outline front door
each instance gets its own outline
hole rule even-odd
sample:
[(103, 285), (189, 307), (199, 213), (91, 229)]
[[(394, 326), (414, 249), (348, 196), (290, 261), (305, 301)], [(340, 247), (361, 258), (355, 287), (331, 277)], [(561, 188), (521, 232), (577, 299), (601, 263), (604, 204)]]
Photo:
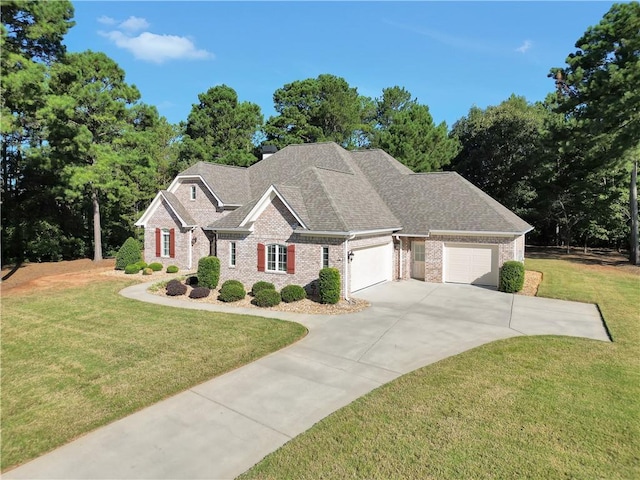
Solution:
[(424, 280), (425, 276), (425, 243), (421, 241), (412, 241), (411, 245), (412, 259), (412, 267), (411, 274), (412, 278)]

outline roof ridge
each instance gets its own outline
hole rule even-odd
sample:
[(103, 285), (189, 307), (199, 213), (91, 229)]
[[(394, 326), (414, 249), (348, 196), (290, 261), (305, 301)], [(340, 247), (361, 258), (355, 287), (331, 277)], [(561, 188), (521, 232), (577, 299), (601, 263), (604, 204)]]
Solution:
[(355, 175), (355, 173), (353, 171), (349, 172), (348, 171), (340, 170), (328, 167), (322, 166), (314, 166), (309, 168), (314, 168), (320, 170), (325, 170), (334, 172), (338, 173), (342, 173), (350, 175)]
[[(327, 189), (325, 183), (322, 179), (322, 175), (319, 175), (318, 168), (314, 166), (310, 168), (314, 173), (325, 194), (336, 216), (341, 223), (344, 231), (346, 230), (347, 225), (344, 219), (337, 208), (334, 200), (331, 195), (328, 194)], [(340, 173), (346, 173), (344, 172), (337, 172)]]

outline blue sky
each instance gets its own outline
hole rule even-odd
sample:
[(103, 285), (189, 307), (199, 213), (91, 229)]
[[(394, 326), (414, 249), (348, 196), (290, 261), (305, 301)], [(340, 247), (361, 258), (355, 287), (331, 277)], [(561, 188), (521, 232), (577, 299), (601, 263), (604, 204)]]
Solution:
[(564, 65), (576, 42), (589, 26), (597, 24), (613, 2), (273, 2), (83, 1), (74, 3), (76, 24), (64, 39), (70, 52), (89, 50), (105, 52), (123, 68), (128, 82), (136, 85), (141, 92), (143, 102), (154, 105), (172, 124), (186, 119), (199, 94), (216, 85), (225, 84), (235, 89), (241, 101), (251, 101), (261, 106), (265, 119), (275, 114), (272, 97), (275, 90), (291, 82), (328, 73), (343, 77), (364, 96), (379, 97), (383, 88), (397, 85), (405, 87), (420, 103), (428, 105), (435, 122), (446, 121), (449, 127), (474, 105), (482, 108), (500, 103), (513, 93), (524, 96), (530, 101), (542, 100), (554, 87), (546, 75), (551, 67)]

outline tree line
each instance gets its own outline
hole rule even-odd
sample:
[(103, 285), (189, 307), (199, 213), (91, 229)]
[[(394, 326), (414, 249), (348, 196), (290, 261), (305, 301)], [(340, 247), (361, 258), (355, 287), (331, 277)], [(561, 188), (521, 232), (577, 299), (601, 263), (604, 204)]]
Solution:
[(550, 68), (549, 94), (543, 102), (531, 103), (515, 94), (499, 104), (482, 109), (475, 107), (451, 126), (435, 123), (428, 108), (401, 86), (386, 87), (376, 99), (361, 95), (343, 78), (328, 74), (289, 83), (273, 92), (275, 115), (265, 120), (258, 104), (240, 101), (233, 87), (219, 84), (200, 94), (185, 122), (172, 126), (153, 106), (144, 104), (136, 87), (126, 82), (124, 70), (102, 52), (66, 53), (63, 36), (74, 25), (72, 3), (7, 1), (2, 4), (1, 109), (2, 163), (2, 263), (27, 260), (46, 261), (113, 254), (128, 236), (140, 235), (133, 224), (160, 188), (165, 188), (177, 173), (200, 160), (247, 167), (259, 160), (259, 146), (334, 141), (348, 149), (381, 148), (416, 172), (455, 170), (536, 227), (530, 238), (540, 244), (628, 246), (628, 234), (634, 215), (633, 191), (627, 181), (640, 149), (640, 15), (638, 2), (614, 5), (598, 25), (588, 28), (563, 68)]

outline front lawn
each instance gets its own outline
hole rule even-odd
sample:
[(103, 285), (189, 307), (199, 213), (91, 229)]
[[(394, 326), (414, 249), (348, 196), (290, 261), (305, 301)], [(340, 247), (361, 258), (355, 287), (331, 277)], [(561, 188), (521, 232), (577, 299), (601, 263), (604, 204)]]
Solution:
[(306, 333), (305, 327), (294, 323), (258, 317), (179, 309), (152, 305), (123, 298), (116, 292), (130, 284), (130, 280), (115, 280), (61, 290), (46, 290), (2, 299), (1, 360), (2, 469), (17, 465), (65, 443), (82, 434), (211, 378), (250, 362), (297, 340)]
[(517, 479), (524, 478), (628, 479), (640, 477), (640, 276), (627, 270), (589, 266), (555, 260), (526, 260), (527, 269), (542, 271), (544, 276), (538, 295), (598, 303), (615, 343), (558, 336), (520, 337), (494, 342), (418, 370), (372, 392), (325, 419), (266, 458), (240, 478), (308, 478), (379, 478), (449, 479), (472, 478)]

